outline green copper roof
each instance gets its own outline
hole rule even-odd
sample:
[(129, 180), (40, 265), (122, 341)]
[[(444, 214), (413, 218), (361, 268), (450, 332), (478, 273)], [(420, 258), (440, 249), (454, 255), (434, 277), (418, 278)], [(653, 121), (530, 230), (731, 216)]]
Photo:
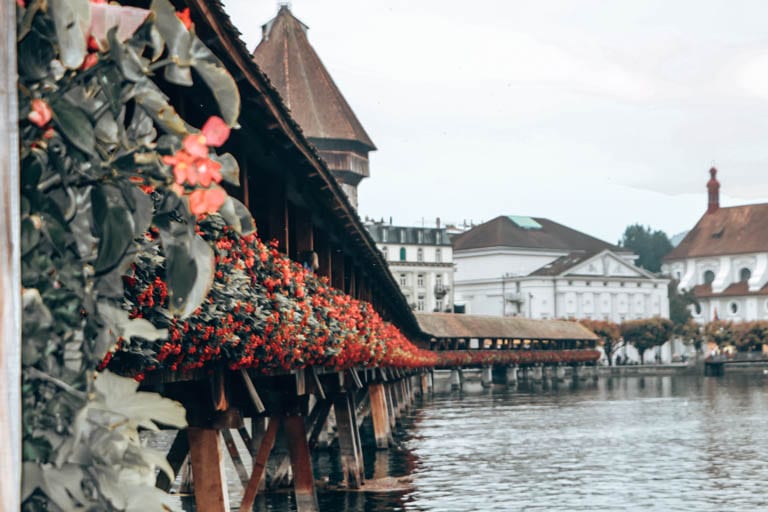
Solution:
[(523, 229), (529, 229), (533, 230), (542, 229), (542, 225), (537, 222), (533, 218), (525, 216), (515, 216), (511, 215), (507, 217), (519, 227)]

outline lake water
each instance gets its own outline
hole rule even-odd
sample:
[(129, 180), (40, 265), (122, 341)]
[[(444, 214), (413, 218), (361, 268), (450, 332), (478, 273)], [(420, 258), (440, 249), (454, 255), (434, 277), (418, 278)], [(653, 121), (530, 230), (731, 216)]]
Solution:
[[(683, 376), (601, 377), (597, 384), (510, 390), (498, 387), (484, 391), (478, 383), (468, 382), (463, 392), (439, 392), (413, 410), (397, 433), (398, 448), (378, 453), (369, 445), (365, 452), (368, 478), (399, 477), (399, 490), (391, 492), (321, 492), (319, 496), (322, 511), (504, 511), (685, 510), (708, 511), (735, 510), (768, 510), (768, 389), (763, 374), (734, 374), (721, 378)], [(292, 510), (292, 496), (288, 493), (260, 498), (254, 510)], [(339, 476), (334, 454), (322, 453), (316, 459), (317, 474), (331, 474), (331, 483)], [(239, 484), (231, 484), (234, 494)]]

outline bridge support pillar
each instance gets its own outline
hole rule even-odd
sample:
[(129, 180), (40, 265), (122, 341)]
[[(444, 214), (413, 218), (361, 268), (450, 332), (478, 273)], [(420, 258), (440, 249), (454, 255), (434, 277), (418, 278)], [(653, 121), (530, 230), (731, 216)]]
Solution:
[(509, 386), (518, 386), (518, 379), (517, 368), (515, 365), (511, 365), (506, 368), (506, 384)]
[(543, 368), (540, 366), (536, 366), (531, 368), (532, 379), (535, 383), (539, 383), (542, 382), (543, 378)]
[(460, 368), (456, 368), (451, 370), (450, 381), (452, 391), (453, 390), (457, 390), (462, 388), (463, 380), (463, 376)]
[(492, 366), (484, 366), (481, 370), (481, 384), (483, 388), (490, 388), (492, 384)]
[(425, 372), (420, 374), (420, 394), (423, 399), (427, 397), (429, 392), (429, 374)]
[(383, 384), (379, 383), (374, 383), (369, 386), (369, 393), (372, 421), (374, 429), (374, 433), (377, 449), (384, 450), (388, 448), (390, 442), (391, 434), (389, 416), (387, 405), (386, 392)]
[(554, 380), (561, 382), (565, 380), (565, 367), (562, 365), (557, 365), (554, 370)]
[(345, 392), (333, 394), (333, 403), (337, 427), (342, 468), (346, 485), (353, 489), (359, 489), (363, 483), (364, 475), (364, 464), (361, 456), (362, 452), (358, 444), (356, 405), (352, 394)]
[[(319, 512), (319, 507), (317, 497), (309, 447), (308, 448), (304, 416), (284, 416), (283, 422), (294, 478), (294, 491), (297, 512)], [(204, 508), (199, 510), (210, 510)]]
[(192, 469), (194, 481), (195, 501), (196, 509), (214, 512), (230, 512), (229, 500), (224, 469), (224, 462), (222, 454), (222, 441), (218, 429), (188, 427), (188, 436)]

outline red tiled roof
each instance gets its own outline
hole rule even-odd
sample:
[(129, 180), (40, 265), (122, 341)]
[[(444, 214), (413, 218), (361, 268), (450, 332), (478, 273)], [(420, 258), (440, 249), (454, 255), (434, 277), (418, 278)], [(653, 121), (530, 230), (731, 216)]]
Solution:
[(768, 203), (763, 204), (747, 205), (734, 207), (720, 208), (713, 212), (704, 214), (695, 226), (684, 238), (664, 259), (668, 261), (696, 257), (703, 257), (762, 252), (768, 252)]
[(371, 151), (376, 148), (309, 42), (306, 33), (308, 27), (296, 18), (286, 6), (282, 6), (276, 17), (263, 26), (263, 38), (253, 53), (253, 58), (278, 90), (307, 137), (311, 138), (344, 140), (358, 142)]
[(751, 296), (768, 295), (768, 283), (760, 289), (755, 291), (749, 291), (747, 281), (742, 281), (737, 283), (733, 283), (720, 293), (713, 293), (711, 284), (707, 284), (697, 285), (693, 287), (692, 291), (695, 297), (700, 298), (735, 297), (738, 296)]
[(570, 252), (581, 251), (593, 254), (606, 249), (619, 252), (627, 252), (626, 249), (613, 245), (545, 218), (532, 218), (542, 227), (538, 229), (528, 229), (521, 227), (507, 216), (499, 216), (454, 237), (452, 241), (454, 250), (464, 250), (495, 247), (508, 247), (557, 250)]

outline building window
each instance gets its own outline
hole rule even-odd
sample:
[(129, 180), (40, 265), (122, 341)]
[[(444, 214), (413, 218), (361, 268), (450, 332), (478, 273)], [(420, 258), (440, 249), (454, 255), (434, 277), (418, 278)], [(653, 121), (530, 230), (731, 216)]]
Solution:
[(401, 273), (399, 277), (399, 280), (400, 286), (407, 286), (407, 274), (403, 273)]
[(399, 255), (400, 257), (400, 261), (406, 261), (406, 248), (402, 247), (401, 246)]
[(440, 248), (437, 248), (435, 252), (435, 261), (439, 263), (440, 262), (442, 262), (442, 252)]
[(438, 245), (442, 243), (442, 233), (439, 231), (437, 231), (436, 234), (436, 244), (438, 244)]
[(586, 281), (585, 284), (587, 286), (591, 286), (591, 282), (590, 281)]
[(388, 258), (388, 248), (385, 246), (386, 247), (382, 247), (381, 251), (384, 258), (386, 261)]
[(419, 295), (417, 301), (417, 310), (420, 311), (424, 311), (425, 307), (425, 296), (423, 295)]
[(417, 240), (419, 244), (422, 244), (424, 240), (424, 238), (423, 240), (424, 235), (423, 231), (419, 230), (417, 233)]
[(742, 268), (740, 271), (740, 282), (748, 282), (751, 277), (751, 272), (749, 268)]
[(406, 241), (406, 233), (405, 229), (401, 229), (400, 232), (400, 243), (405, 243)]
[(696, 302), (693, 304), (694, 308), (694, 312), (696, 316), (701, 315), (702, 310), (701, 305), (697, 302)]
[(731, 314), (735, 315), (736, 314), (738, 313), (739, 307), (738, 303), (734, 301), (730, 303), (729, 307)]
[(442, 305), (442, 300), (437, 300), (436, 303), (435, 309), (438, 313), (439, 312), (441, 311), (443, 306)]
[(424, 260), (424, 252), (422, 248), (418, 248), (417, 251), (417, 261), (419, 262), (423, 262)]
[(442, 274), (437, 274), (435, 277), (435, 286), (438, 288), (442, 287), (442, 284), (443, 278)]
[(388, 240), (388, 230), (387, 228), (383, 228), (381, 233), (382, 241), (383, 242), (387, 242)]
[(422, 288), (424, 287), (424, 274), (418, 274), (417, 277), (417, 287)]
[(704, 272), (703, 276), (703, 280), (704, 284), (711, 284), (715, 279), (715, 274), (712, 270), (708, 270)]

